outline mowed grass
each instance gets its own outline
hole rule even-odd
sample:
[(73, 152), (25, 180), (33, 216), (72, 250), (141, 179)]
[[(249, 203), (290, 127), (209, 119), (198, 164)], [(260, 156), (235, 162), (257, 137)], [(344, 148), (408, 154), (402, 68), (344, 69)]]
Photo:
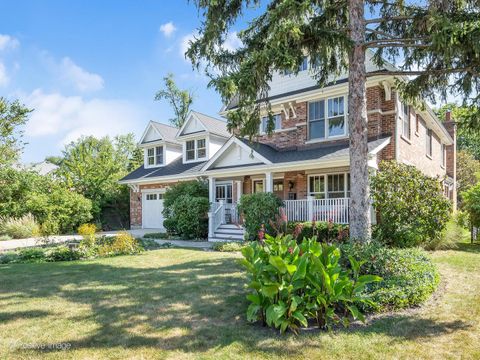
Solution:
[[(0, 266), (0, 358), (95, 359), (165, 359), (202, 358), (229, 359), (233, 358), (244, 359), (280, 358), (299, 359), (394, 359), (451, 358), (480, 359), (480, 246), (463, 244), (458, 249), (431, 253), (439, 267), (443, 278), (439, 290), (431, 301), (418, 309), (380, 316), (370, 320), (368, 325), (357, 325), (347, 330), (340, 329), (333, 332), (305, 331), (298, 336), (280, 335), (275, 331), (247, 323), (245, 319), (246, 306), (243, 271), (236, 261), (241, 256), (236, 254), (177, 249), (165, 249), (149, 252), (136, 256), (126, 256), (92, 261)], [(55, 346), (69, 346), (69, 350), (56, 350)]]

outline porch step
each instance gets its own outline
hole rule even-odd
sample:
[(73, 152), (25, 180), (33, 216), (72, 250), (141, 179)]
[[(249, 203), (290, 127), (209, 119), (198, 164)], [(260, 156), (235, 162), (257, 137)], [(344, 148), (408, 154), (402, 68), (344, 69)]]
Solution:
[(243, 231), (243, 227), (239, 225), (231, 224), (221, 224), (219, 227), (219, 229), (232, 229), (239, 230)]
[(209, 241), (244, 241), (244, 231), (243, 227), (232, 224), (223, 224), (214, 232), (214, 236), (211, 238), (209, 238)]
[(241, 228), (236, 228), (224, 227), (220, 226), (216, 231), (216, 233), (233, 234), (238, 234), (243, 236), (244, 232), (245, 231)]

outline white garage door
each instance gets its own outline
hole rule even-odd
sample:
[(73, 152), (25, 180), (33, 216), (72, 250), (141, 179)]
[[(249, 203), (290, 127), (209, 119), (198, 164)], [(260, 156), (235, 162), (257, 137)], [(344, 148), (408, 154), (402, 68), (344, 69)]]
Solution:
[(163, 207), (163, 194), (159, 192), (151, 193), (144, 193), (143, 196), (142, 206), (143, 228), (147, 228), (164, 229), (163, 224), (163, 213), (162, 215)]

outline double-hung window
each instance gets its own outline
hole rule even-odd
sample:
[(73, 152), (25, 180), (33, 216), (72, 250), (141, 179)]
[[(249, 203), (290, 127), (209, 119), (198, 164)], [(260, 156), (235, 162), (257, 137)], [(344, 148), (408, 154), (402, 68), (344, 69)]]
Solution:
[(186, 148), (185, 155), (186, 161), (191, 161), (203, 159), (207, 157), (206, 143), (206, 139), (198, 139), (196, 140), (192, 140), (186, 141), (186, 145), (185, 143)]
[(432, 142), (433, 140), (432, 131), (431, 129), (427, 129), (426, 144), (426, 152), (427, 156), (432, 157)]
[[(273, 131), (282, 129), (281, 128), (281, 114), (277, 114), (273, 115)], [(262, 117), (261, 122), (260, 133), (267, 133), (268, 128), (269, 116), (264, 116), (266, 117)]]
[(350, 197), (350, 173), (340, 173), (336, 174), (316, 175), (309, 175), (308, 190), (309, 195), (317, 199), (334, 198), (339, 198)]
[(446, 165), (446, 148), (445, 144), (442, 144), (441, 147), (441, 152), (442, 152), (441, 156), (442, 162), (442, 166), (445, 167)]
[(345, 97), (343, 96), (316, 101), (308, 103), (308, 105), (309, 139), (323, 139), (331, 137), (344, 136), (346, 133), (346, 125)]
[[(298, 72), (299, 72), (303, 71), (308, 70), (308, 57), (306, 56), (304, 56), (301, 63), (300, 64), (298, 68)], [(291, 75), (293, 72), (290, 70), (286, 70), (282, 72), (284, 73), (282, 74), (287, 75)]]
[(155, 146), (157, 147), (148, 148), (147, 151), (147, 165), (150, 166), (163, 165), (163, 146)]
[(402, 130), (402, 134), (405, 138), (410, 140), (411, 125), (410, 124), (410, 113), (409, 111), (410, 109), (408, 105), (402, 102), (401, 106), (401, 110)]

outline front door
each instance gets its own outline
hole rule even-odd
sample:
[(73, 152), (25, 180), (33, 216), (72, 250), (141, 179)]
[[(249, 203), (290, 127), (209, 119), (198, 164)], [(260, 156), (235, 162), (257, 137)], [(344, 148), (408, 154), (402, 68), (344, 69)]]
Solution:
[(280, 199), (284, 200), (284, 180), (282, 179), (274, 179), (273, 182), (273, 191)]
[(233, 204), (232, 189), (232, 182), (222, 183), (216, 184), (215, 201), (218, 202), (223, 201), (225, 205), (225, 223), (229, 224), (234, 220), (232, 216), (232, 210), (234, 206)]
[(162, 211), (163, 211), (163, 193), (156, 192), (143, 193), (142, 208), (142, 222), (143, 228), (150, 228), (164, 230), (163, 221), (164, 219)]

